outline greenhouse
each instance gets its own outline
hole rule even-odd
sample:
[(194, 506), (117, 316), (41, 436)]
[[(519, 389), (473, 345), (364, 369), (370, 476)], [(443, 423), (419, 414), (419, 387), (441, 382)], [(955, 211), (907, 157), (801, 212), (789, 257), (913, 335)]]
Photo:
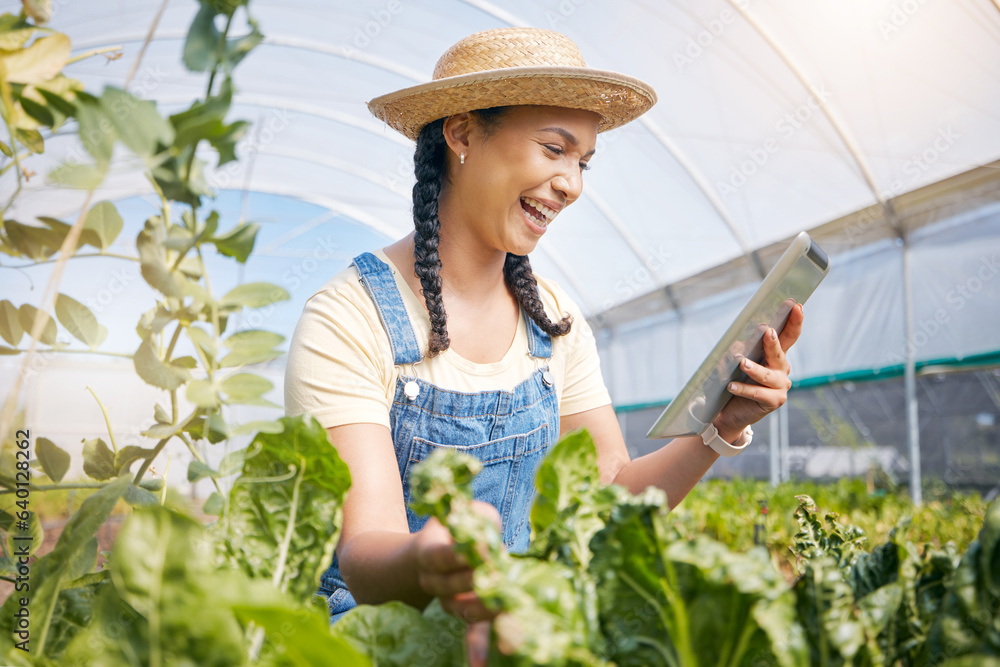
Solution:
[[(596, 665), (1000, 665), (1000, 220), (1000, 1), (844, 0), (834, 3), (781, 0), (366, 0), (325, 2), (301, 0), (0, 1), (0, 197), (0, 382), (2, 397), (0, 648), (4, 664), (430, 664), (509, 664)], [(357, 258), (409, 235), (417, 215), (414, 141), (368, 104), (394, 91), (434, 89), (437, 63), (474, 33), (519, 28), (553, 30), (577, 45), (595, 81), (655, 91), (655, 103), (605, 131), (602, 118), (578, 200), (537, 241), (529, 257), (539, 285), (576, 307), (593, 339), (603, 382), (629, 458), (654, 461), (666, 442), (646, 436), (799, 233), (805, 230), (829, 258), (829, 272), (805, 304), (801, 336), (788, 351), (788, 400), (755, 423), (747, 451), (715, 461), (676, 510), (669, 491), (602, 486), (606, 456), (587, 434), (554, 434), (529, 490), (531, 545), (519, 548), (472, 512), (475, 463), (459, 457), (399, 462), (410, 512), (445, 524), (491, 620), (479, 663), (473, 635), (448, 603), (361, 605), (345, 614), (310, 602), (338, 544), (353, 473), (327, 441), (326, 422), (299, 420), (284, 387), (307, 303), (347, 269), (373, 281)], [(515, 295), (517, 337), (538, 335), (526, 302)], [(160, 577), (188, 583), (188, 598), (153, 598)], [(709, 647), (714, 604), (728, 611), (723, 645)], [(429, 289), (420, 275), (410, 305), (420, 310)], [(374, 301), (378, 315), (402, 364), (382, 301)], [(557, 380), (575, 370), (552, 356)], [(545, 62), (544, 45), (519, 57)]]

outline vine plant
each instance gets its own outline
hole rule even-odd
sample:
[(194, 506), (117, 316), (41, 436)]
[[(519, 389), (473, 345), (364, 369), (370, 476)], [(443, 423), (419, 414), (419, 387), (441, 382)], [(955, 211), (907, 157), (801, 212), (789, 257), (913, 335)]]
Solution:
[[(123, 90), (108, 86), (99, 96), (84, 91), (80, 83), (60, 73), (71, 61), (68, 37), (29, 22), (27, 15), (0, 17), (0, 46), (17, 48), (3, 54), (2, 107), (9, 141), (0, 145), (8, 159), (2, 170), (15, 169), (19, 179), (27, 172), (24, 157), (44, 151), (44, 131), (54, 132), (75, 119), (81, 141), (93, 162), (66, 162), (48, 175), (54, 183), (94, 191), (107, 174), (115, 144), (122, 145), (142, 160), (147, 178), (159, 200), (161, 209), (147, 220), (136, 239), (134, 256), (109, 252), (124, 224), (112, 202), (98, 202), (85, 213), (71, 261), (101, 255), (139, 264), (142, 277), (160, 295), (153, 307), (139, 317), (137, 328), (142, 343), (131, 353), (101, 349), (108, 331), (88, 307), (64, 293), (55, 296), (54, 319), (33, 304), (0, 300), (0, 353), (9, 355), (27, 353), (36, 321), (45, 321), (34, 340), (52, 353), (78, 352), (59, 342), (57, 322), (71, 335), (88, 346), (91, 353), (130, 357), (140, 379), (169, 393), (169, 405), (153, 405), (154, 425), (142, 433), (152, 445), (119, 447), (108, 421), (110, 446), (102, 437), (85, 441), (83, 471), (97, 482), (84, 485), (99, 487), (138, 465), (125, 498), (137, 505), (158, 502), (152, 492), (162, 480), (143, 481), (153, 461), (170, 442), (179, 441), (197, 458), (188, 473), (192, 480), (217, 474), (206, 466), (195, 441), (219, 442), (234, 435), (278, 428), (274, 423), (228, 424), (223, 415), (224, 404), (274, 405), (262, 398), (273, 384), (243, 367), (277, 358), (281, 335), (263, 330), (228, 331), (231, 318), (245, 308), (258, 308), (290, 297), (284, 289), (268, 283), (243, 283), (220, 297), (214, 294), (204, 259), (207, 246), (244, 264), (252, 252), (259, 226), (245, 222), (221, 231), (219, 213), (204, 210), (203, 199), (212, 195), (196, 150), (205, 141), (218, 152), (218, 166), (236, 159), (235, 146), (248, 130), (247, 121), (226, 121), (233, 95), (232, 70), (263, 38), (255, 22), (247, 13), (249, 33), (236, 39), (227, 36), (240, 3), (204, 3), (193, 23), (184, 46), (183, 60), (189, 70), (210, 72), (205, 96), (181, 112), (164, 118), (153, 102), (140, 99)], [(20, 191), (18, 186), (5, 206), (0, 251), (14, 260), (7, 268), (50, 262), (75, 227), (53, 217), (38, 217), (38, 225), (6, 217)], [(81, 485), (60, 483), (69, 468), (69, 455), (54, 443), (41, 437), (36, 447), (38, 466), (55, 484), (33, 486), (37, 491)], [(12, 474), (0, 474), (0, 494), (14, 491)], [(182, 337), (194, 356), (177, 354)], [(214, 22), (218, 15), (226, 17), (225, 30), (218, 31)], [(181, 395), (194, 406), (190, 411), (181, 411)], [(219, 509), (221, 496), (213, 496), (208, 509)]]
[[(110, 85), (97, 95), (62, 72), (68, 64), (85, 57), (121, 57), (120, 49), (103, 49), (72, 57), (69, 37), (44, 26), (49, 16), (44, 0), (25, 0), (21, 15), (0, 15), (0, 105), (6, 136), (0, 131), (0, 190), (11, 193), (0, 209), (0, 271), (55, 263), (50, 289), (39, 303), (14, 303), (12, 293), (0, 298), (0, 355), (85, 353), (130, 358), (141, 380), (165, 392), (166, 401), (151, 406), (154, 424), (142, 433), (149, 444), (119, 446), (104, 407), (93, 395), (108, 424), (108, 435), (84, 440), (82, 468), (89, 481), (68, 480), (72, 456), (50, 439), (37, 438), (33, 460), (20, 467), (9, 444), (11, 417), (19, 397), (16, 386), (8, 397), (0, 427), (0, 529), (7, 535), (0, 548), (0, 578), (12, 583), (31, 566), (31, 598), (11, 595), (0, 610), (0, 662), (7, 664), (221, 664), (312, 662), (302, 651), (343, 657), (345, 664), (358, 664), (355, 652), (329, 636), (324, 612), (310, 604), (317, 576), (332, 554), (341, 502), (351, 479), (317, 423), (288, 419), (237, 424), (226, 418), (226, 405), (275, 406), (264, 398), (273, 384), (246, 368), (278, 358), (283, 337), (269, 330), (236, 328), (238, 313), (290, 298), (283, 288), (264, 282), (243, 283), (221, 296), (214, 289), (204, 259), (212, 252), (245, 264), (254, 249), (258, 225), (241, 222), (228, 227), (204, 201), (213, 196), (198, 149), (207, 143), (217, 154), (217, 167), (237, 159), (236, 148), (250, 124), (227, 118), (234, 95), (233, 70), (264, 39), (244, 0), (202, 0), (184, 43), (182, 59), (189, 71), (207, 73), (206, 94), (182, 111), (165, 117), (154, 103)], [(104, 349), (107, 330), (88, 306), (54, 289), (64, 263), (99, 256), (137, 264), (143, 280), (157, 293), (154, 305), (138, 317), (139, 346), (133, 351)], [(10, 214), (32, 175), (29, 162), (56, 132), (77, 134), (87, 158), (65, 162), (47, 174), (50, 183), (86, 191), (86, 202), (75, 223), (48, 216), (18, 221)], [(122, 148), (136, 157), (160, 205), (135, 237), (134, 253), (111, 251), (125, 224), (111, 201), (90, 202)], [(208, 530), (170, 506), (163, 479), (147, 479), (151, 464), (173, 442), (190, 450), (189, 481), (211, 478), (216, 487), (203, 511), (220, 517)], [(40, 523), (18, 493), (26, 487), (31, 493), (86, 487), (92, 493), (68, 521), (52, 553), (37, 557), (42, 540)], [(121, 498), (134, 508), (105, 569), (98, 569), (96, 532)], [(207, 466), (201, 446), (256, 433), (251, 447), (225, 456), (217, 471)], [(31, 537), (30, 562), (14, 553), (18, 537)], [(60, 340), (60, 327), (89, 349), (73, 349)], [(218, 480), (242, 472), (224, 497)], [(30, 643), (23, 632), (30, 612)], [(245, 23), (241, 36), (229, 35)]]

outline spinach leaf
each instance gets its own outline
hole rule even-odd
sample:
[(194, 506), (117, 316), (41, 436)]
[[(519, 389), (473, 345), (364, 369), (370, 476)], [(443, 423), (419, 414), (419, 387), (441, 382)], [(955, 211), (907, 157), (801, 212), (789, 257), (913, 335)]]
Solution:
[(350, 472), (330, 443), (325, 430), (312, 418), (286, 418), (280, 420), (284, 430), (279, 433), (259, 433), (248, 448), (241, 475), (235, 482), (219, 527), (222, 532), (225, 558), (250, 577), (271, 579), (275, 586), (305, 603), (313, 597), (321, 573), (330, 563), (341, 523), (343, 499), (350, 484)]

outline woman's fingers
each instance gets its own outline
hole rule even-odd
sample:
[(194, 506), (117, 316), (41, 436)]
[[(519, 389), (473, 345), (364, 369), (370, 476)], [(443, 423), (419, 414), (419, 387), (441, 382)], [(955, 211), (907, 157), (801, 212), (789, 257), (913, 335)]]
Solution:
[(440, 598), (442, 607), (447, 612), (470, 624), (493, 619), (497, 615), (486, 607), (475, 593), (465, 592), (453, 596)]
[(741, 368), (747, 376), (765, 388), (781, 389), (788, 390), (791, 386), (791, 382), (786, 372), (777, 370), (774, 366), (770, 367), (755, 363), (748, 358), (744, 358), (741, 362)]
[(470, 667), (486, 667), (488, 655), (490, 630), (490, 621), (481, 621), (471, 624), (468, 628), (466, 634), (466, 645)]
[(802, 304), (796, 304), (791, 310), (787, 321), (778, 337), (782, 350), (786, 352), (798, 339), (801, 334), (804, 317), (804, 312)]

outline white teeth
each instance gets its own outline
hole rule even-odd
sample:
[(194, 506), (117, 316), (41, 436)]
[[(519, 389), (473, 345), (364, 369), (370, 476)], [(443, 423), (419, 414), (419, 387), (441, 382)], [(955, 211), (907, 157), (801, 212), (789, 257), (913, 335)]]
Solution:
[(540, 202), (529, 197), (522, 197), (522, 200), (540, 213), (540, 216), (536, 216), (536, 220), (543, 227), (548, 225), (554, 219), (558, 212)]

